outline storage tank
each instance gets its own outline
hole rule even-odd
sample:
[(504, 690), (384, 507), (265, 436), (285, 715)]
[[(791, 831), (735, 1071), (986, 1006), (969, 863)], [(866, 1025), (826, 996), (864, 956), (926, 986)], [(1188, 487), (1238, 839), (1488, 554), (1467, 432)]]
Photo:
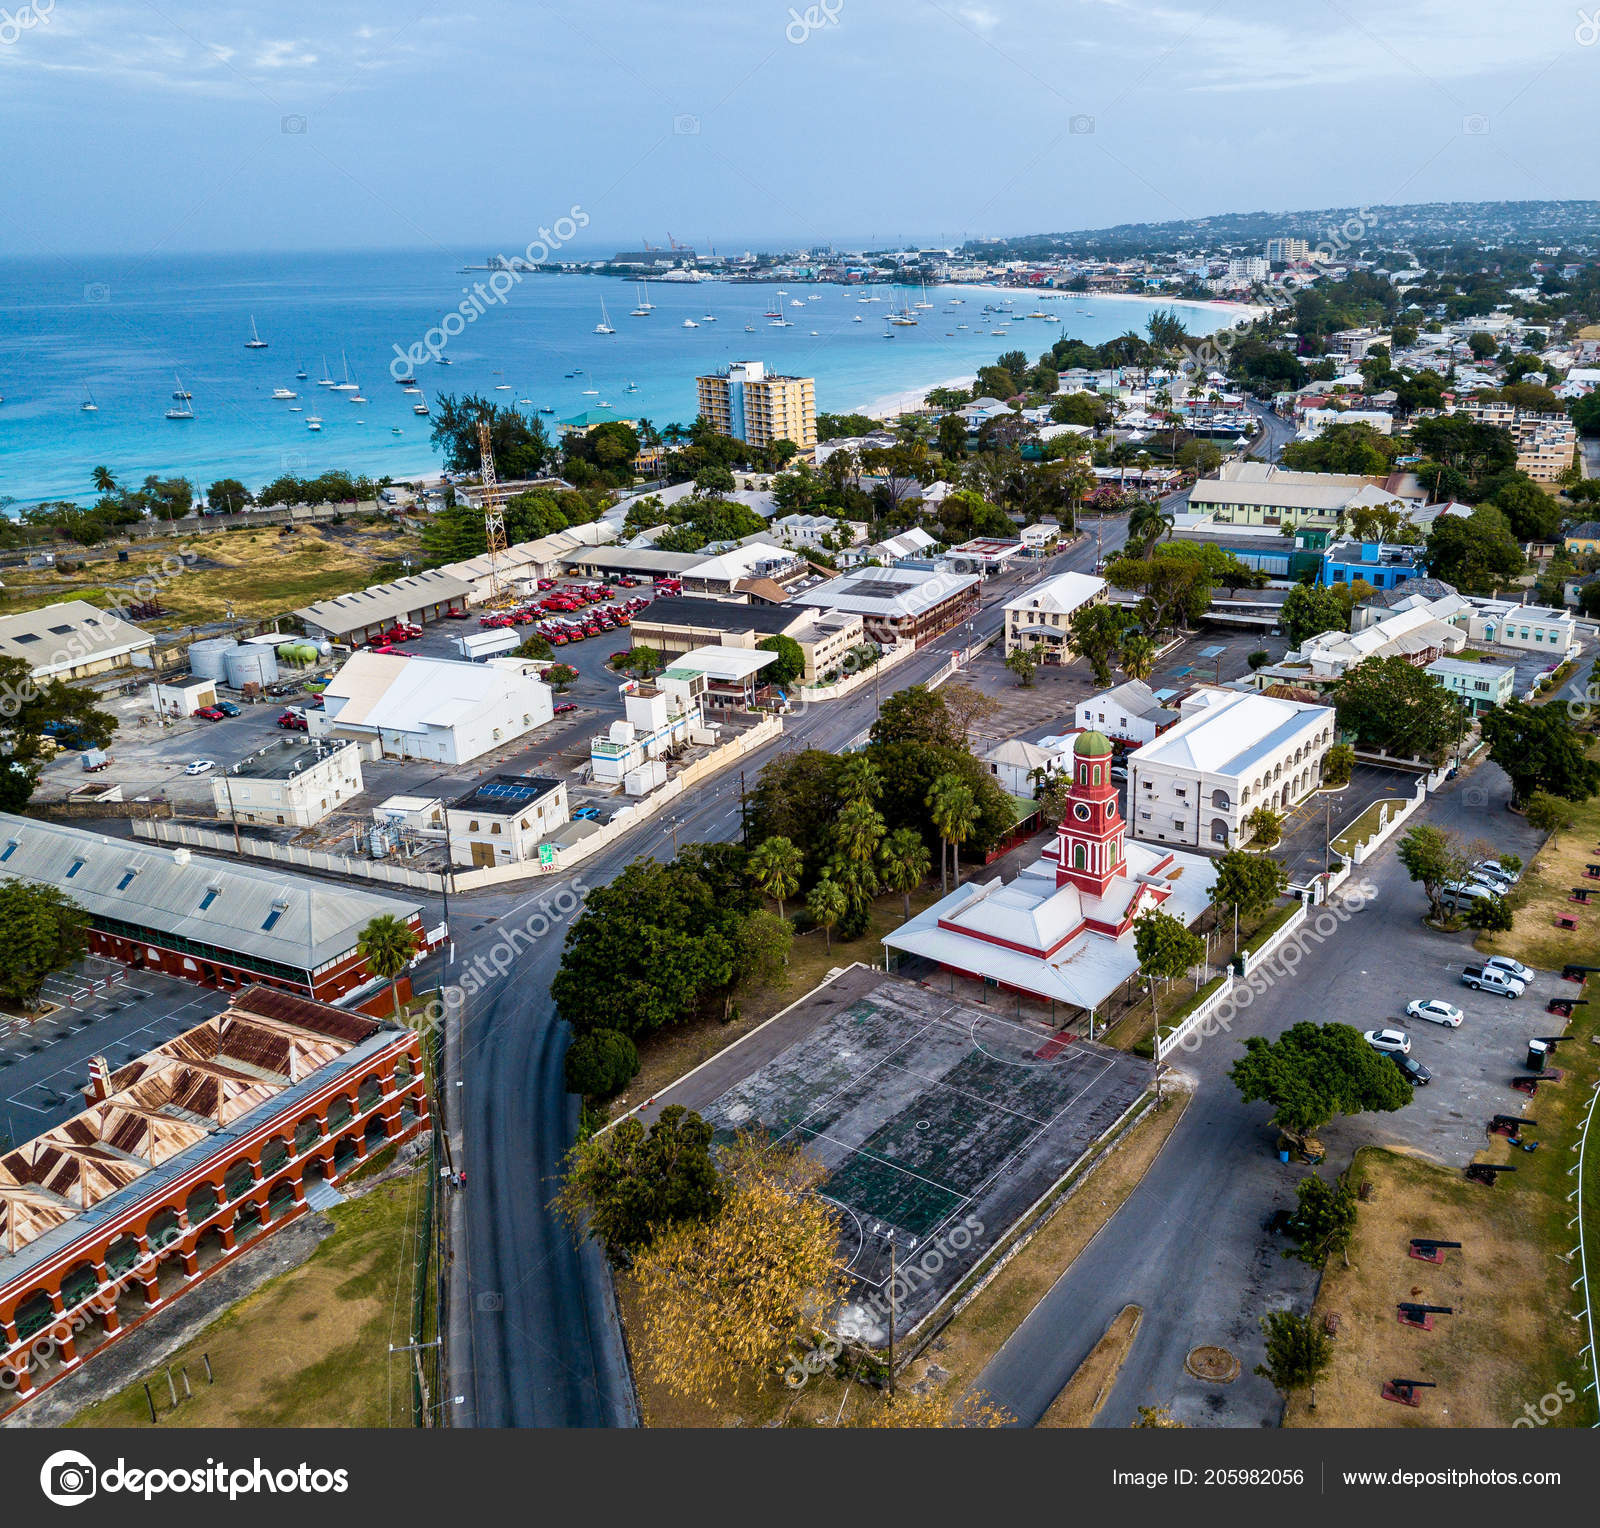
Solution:
[(253, 644), (237, 646), (223, 655), (224, 675), (225, 681), (230, 688), (241, 689), (252, 683), (263, 686), (275, 682), (279, 676), (279, 669), (276, 655), (272, 648), (264, 645)]
[(225, 679), (225, 656), (239, 646), (233, 637), (205, 639), (192, 643), (187, 651), (191, 674), (198, 678), (217, 680)]

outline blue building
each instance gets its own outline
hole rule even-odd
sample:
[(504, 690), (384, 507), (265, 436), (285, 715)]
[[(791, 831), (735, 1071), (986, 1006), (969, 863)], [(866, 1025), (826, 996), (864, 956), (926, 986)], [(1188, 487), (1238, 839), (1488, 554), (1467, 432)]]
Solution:
[(1345, 540), (1331, 545), (1323, 552), (1318, 581), (1322, 586), (1335, 586), (1363, 581), (1376, 590), (1391, 590), (1424, 573), (1423, 548), (1403, 545), (1390, 546), (1382, 542)]

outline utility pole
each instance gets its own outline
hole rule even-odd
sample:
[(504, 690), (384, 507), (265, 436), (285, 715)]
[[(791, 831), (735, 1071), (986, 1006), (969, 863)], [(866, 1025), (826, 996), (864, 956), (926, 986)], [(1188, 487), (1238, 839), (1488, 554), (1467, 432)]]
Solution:
[(225, 771), (224, 776), (225, 789), (234, 836), (236, 854), (242, 854), (241, 838), (237, 815), (231, 792), (231, 774)]
[(896, 1253), (896, 1245), (892, 1229), (889, 1236), (890, 1250), (890, 1265), (891, 1275), (889, 1283), (890, 1317), (888, 1339), (888, 1362), (887, 1397), (892, 1405), (895, 1393), (895, 1331), (897, 1320), (896, 1280), (897, 1276)]

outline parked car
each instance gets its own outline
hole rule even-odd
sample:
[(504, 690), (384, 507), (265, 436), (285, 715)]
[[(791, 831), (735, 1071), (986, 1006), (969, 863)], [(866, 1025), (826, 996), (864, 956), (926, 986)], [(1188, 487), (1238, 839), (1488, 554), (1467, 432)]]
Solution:
[(1464, 1015), (1460, 1009), (1439, 999), (1415, 1000), (1408, 1004), (1406, 1011), (1408, 1017), (1421, 1019), (1452, 1028), (1459, 1027), (1463, 1021)]
[(470, 613), (464, 608), (456, 607), (452, 606), (444, 612), (444, 619), (458, 620), (467, 619)]
[(1487, 968), (1503, 971), (1525, 985), (1532, 983), (1536, 973), (1530, 968), (1515, 959), (1505, 956), (1490, 956), (1482, 964)]
[(1411, 1083), (1415, 1086), (1427, 1085), (1432, 1079), (1432, 1074), (1421, 1062), (1407, 1054), (1389, 1052), (1390, 1058)]
[(574, 810), (571, 815), (574, 820), (599, 822), (601, 814), (597, 808), (590, 806), (584, 806)]
[(1411, 1049), (1411, 1037), (1405, 1031), (1392, 1028), (1383, 1028), (1364, 1032), (1364, 1038), (1373, 1049), (1386, 1053), (1408, 1055)]
[(308, 731), (308, 723), (304, 715), (291, 710), (285, 710), (277, 719), (276, 724), (280, 729)]
[(220, 700), (215, 703), (215, 709), (227, 717), (236, 717), (242, 714), (241, 709), (237, 704), (224, 700)]
[(218, 706), (213, 705), (197, 709), (193, 714), (194, 718), (215, 721), (223, 720), (226, 714)]
[(1525, 988), (1525, 983), (1503, 970), (1489, 965), (1475, 965), (1464, 968), (1461, 978), (1464, 984), (1473, 988), (1514, 998), (1521, 995)]
[(202, 758), (191, 761), (185, 768), (184, 773), (189, 776), (199, 776), (213, 771), (216, 767), (216, 761)]
[(576, 703), (568, 702), (563, 702), (554, 707), (553, 714), (560, 715), (575, 712), (578, 708)]
[(1514, 884), (1520, 877), (1520, 872), (1513, 872), (1505, 868), (1499, 861), (1489, 860), (1475, 867), (1477, 873), (1487, 873), (1498, 879), (1504, 879)]

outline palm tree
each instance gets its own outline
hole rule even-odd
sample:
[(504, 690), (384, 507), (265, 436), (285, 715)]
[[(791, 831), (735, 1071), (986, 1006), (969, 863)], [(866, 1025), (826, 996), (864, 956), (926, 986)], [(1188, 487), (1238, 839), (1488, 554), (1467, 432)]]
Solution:
[(1128, 529), (1129, 540), (1133, 542), (1143, 542), (1143, 555), (1147, 560), (1152, 558), (1156, 543), (1165, 535), (1170, 534), (1175, 522), (1174, 516), (1158, 502), (1141, 499), (1130, 515)]
[(840, 765), (836, 781), (836, 793), (841, 804), (875, 801), (881, 794), (882, 784), (878, 770), (866, 754), (850, 754)]
[(846, 805), (838, 814), (834, 827), (834, 839), (841, 857), (852, 864), (865, 865), (871, 862), (886, 832), (886, 826), (883, 818), (870, 803), (864, 800), (855, 800)]
[(1120, 665), (1123, 671), (1131, 680), (1147, 680), (1152, 672), (1156, 656), (1156, 645), (1150, 637), (1140, 632), (1132, 632), (1125, 638), (1121, 648)]
[(802, 851), (787, 837), (775, 836), (763, 841), (751, 855), (748, 864), (749, 873), (760, 890), (777, 902), (780, 919), (785, 918), (784, 903), (786, 898), (793, 895), (799, 886), (804, 863)]
[(807, 909), (814, 923), (824, 928), (827, 951), (831, 954), (831, 930), (844, 916), (848, 907), (846, 895), (842, 887), (828, 875), (824, 874), (813, 887), (807, 898)]
[(398, 978), (406, 969), (418, 948), (417, 936), (409, 924), (394, 915), (379, 915), (370, 920), (361, 931), (357, 943), (357, 951), (372, 974), (390, 981), (396, 1021), (400, 1020), (400, 1003), (398, 993)]
[[(959, 775), (949, 773), (937, 777), (930, 788), (926, 800), (935, 829), (939, 832), (943, 844), (949, 844), (956, 885), (959, 886), (959, 845), (966, 840), (976, 822), (978, 811), (973, 793)], [(945, 887), (943, 848), (941, 854), (941, 887)]]
[(904, 898), (904, 919), (911, 917), (910, 895), (926, 878), (931, 867), (931, 857), (921, 835), (911, 828), (896, 829), (880, 846), (878, 851), (882, 870), (882, 879), (888, 889), (901, 892)]
[(106, 466), (98, 466), (93, 470), (92, 477), (93, 485), (96, 491), (104, 495), (115, 493), (119, 487), (111, 471)]

